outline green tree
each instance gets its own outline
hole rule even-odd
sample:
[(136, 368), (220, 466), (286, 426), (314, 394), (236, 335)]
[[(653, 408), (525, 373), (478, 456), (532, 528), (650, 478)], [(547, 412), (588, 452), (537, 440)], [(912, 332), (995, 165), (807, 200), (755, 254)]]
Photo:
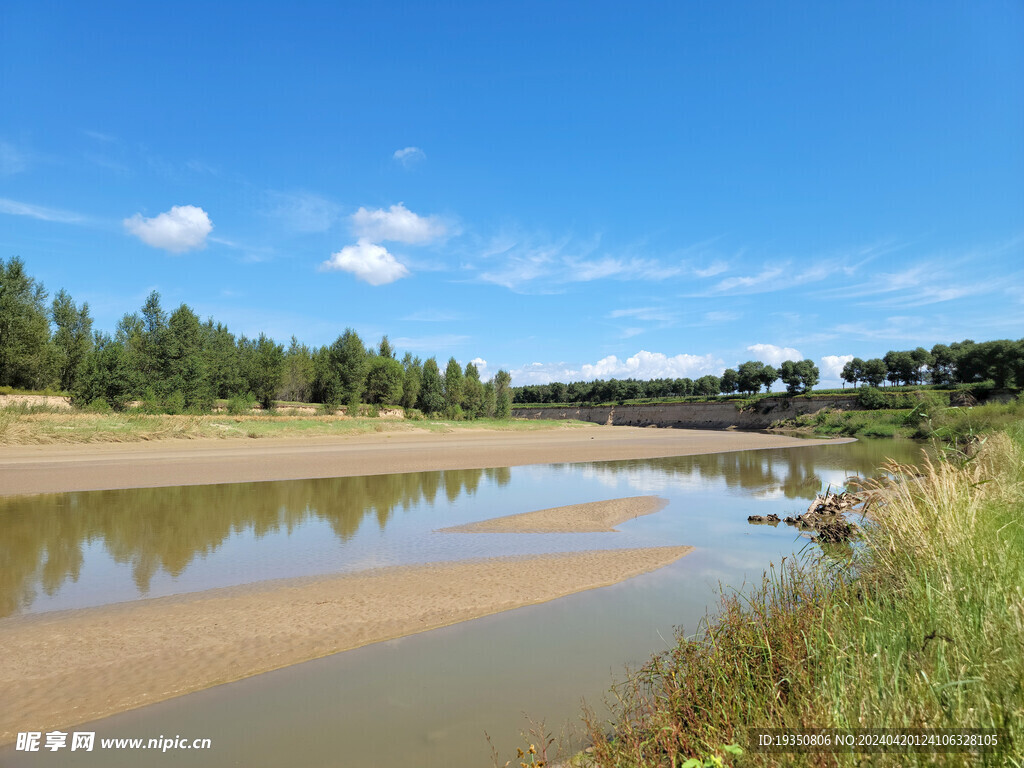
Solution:
[(761, 384), (761, 380), (764, 373), (764, 363), (757, 361), (749, 361), (740, 365), (738, 369), (738, 379), (739, 389), (750, 394), (754, 394), (760, 391)]
[(380, 357), (394, 359), (394, 351), (386, 335), (384, 335), (380, 342), (377, 353)]
[(721, 392), (725, 394), (731, 394), (735, 392), (740, 388), (738, 372), (734, 369), (729, 368), (724, 371), (720, 381)]
[(886, 378), (888, 371), (885, 361), (879, 358), (873, 358), (864, 362), (861, 380), (873, 387), (880, 387)]
[(792, 395), (802, 392), (808, 394), (819, 381), (819, 370), (812, 360), (807, 359), (800, 361), (792, 361), (788, 360), (783, 362), (780, 371), (780, 377), (787, 388), (787, 392)]
[(463, 389), (463, 406), (466, 416), (472, 419), (480, 417), (483, 413), (484, 388), (480, 378), (478, 369), (474, 363), (470, 362), (465, 366)]
[(497, 407), (496, 394), (494, 381), (493, 378), (483, 384), (483, 393), (482, 416), (486, 418), (494, 418), (496, 413)]
[(845, 383), (849, 383), (856, 386), (858, 382), (864, 380), (864, 375), (865, 361), (858, 357), (854, 357), (853, 359), (845, 364), (842, 370), (841, 377)]
[(760, 377), (760, 384), (766, 387), (766, 392), (770, 393), (772, 385), (779, 379), (779, 372), (772, 365), (764, 365)]
[(332, 348), (324, 346), (317, 349), (313, 354), (313, 375), (311, 391), (311, 401), (322, 403), (330, 411), (336, 410), (342, 402), (341, 383), (337, 368), (332, 361)]
[(256, 341), (246, 340), (245, 351), (243, 355), (243, 370), (248, 392), (252, 393), (263, 408), (268, 410), (274, 408), (274, 398), (282, 383), (285, 367), (285, 357), (283, 345), (277, 344), (262, 332)]
[(141, 380), (143, 388), (151, 387), (165, 395), (168, 391), (163, 384), (163, 375), (166, 369), (166, 354), (165, 337), (167, 326), (167, 317), (160, 304), (160, 294), (153, 290), (149, 295), (142, 309), (142, 318), (141, 337), (137, 340), (138, 352), (137, 362), (140, 368)]
[(435, 357), (430, 357), (423, 365), (422, 387), (419, 395), (418, 408), (426, 414), (433, 414), (442, 412), (445, 406), (444, 383)]
[(53, 337), (53, 344), (55, 351), (56, 370), (60, 388), (65, 391), (74, 392), (86, 358), (93, 344), (92, 331), (92, 320), (89, 314), (87, 302), (77, 307), (67, 292), (62, 289), (53, 300), (51, 313), (56, 330)]
[(464, 378), (461, 366), (452, 356), (447, 363), (444, 375), (444, 395), (446, 412), (450, 417), (456, 415), (462, 404)]
[(698, 378), (694, 383), (694, 394), (703, 397), (716, 397), (720, 392), (720, 380), (717, 376), (708, 375)]
[(358, 334), (352, 328), (348, 328), (331, 346), (330, 353), (331, 364), (335, 367), (340, 387), (340, 397), (347, 407), (350, 415), (356, 415), (362, 399), (366, 378), (367, 362), (367, 351)]
[(408, 351), (403, 358), (402, 364), (404, 372), (401, 405), (407, 409), (415, 408), (418, 402), (422, 383), (423, 367), (419, 357), (414, 358)]
[(809, 359), (804, 359), (797, 364), (798, 373), (800, 377), (802, 389), (805, 394), (810, 393), (814, 387), (819, 383), (820, 377), (820, 371), (814, 362)]
[(131, 367), (126, 348), (122, 341), (113, 339), (106, 333), (95, 333), (91, 349), (84, 359), (81, 373), (72, 392), (72, 400), (78, 404), (87, 405), (100, 398), (117, 410), (122, 410), (133, 397), (138, 383), (135, 379), (137, 372)]
[(932, 361), (929, 366), (929, 372), (931, 383), (939, 385), (946, 385), (953, 384), (956, 380), (957, 354), (950, 346), (943, 344), (935, 344), (931, 350)]
[(187, 305), (182, 304), (170, 317), (161, 339), (161, 361), (163, 365), (161, 380), (163, 384), (162, 393), (166, 398), (176, 392), (181, 393), (185, 407), (207, 409), (212, 407), (213, 395), (207, 374), (203, 352), (204, 331), (197, 316)]
[(887, 379), (895, 385), (902, 383), (907, 384), (912, 382), (915, 378), (916, 365), (910, 353), (905, 351), (888, 351), (883, 358), (887, 368)]
[(25, 272), (23, 261), (13, 257), (6, 264), (0, 259), (0, 385), (36, 389), (47, 386), (51, 375), (52, 359), (48, 314), (45, 302), (47, 294), (43, 286)]
[(405, 372), (401, 363), (389, 356), (376, 355), (369, 361), (365, 394), (367, 402), (380, 405), (398, 405), (402, 397), (402, 389)]
[(506, 370), (499, 370), (494, 378), (495, 402), (495, 416), (499, 419), (506, 420), (511, 417), (511, 410), (512, 398), (510, 388), (511, 376)]
[(914, 383), (923, 383), (925, 369), (933, 363), (934, 359), (929, 351), (922, 347), (918, 347), (908, 353), (912, 360), (914, 365), (912, 375)]
[(293, 335), (288, 349), (285, 353), (284, 368), (281, 388), (278, 394), (279, 399), (290, 401), (309, 402), (313, 388), (314, 372), (313, 354), (308, 346), (299, 343), (297, 338)]
[(203, 346), (203, 355), (211, 392), (214, 398), (227, 398), (244, 393), (245, 386), (241, 376), (239, 351), (235, 337), (228, 330), (226, 326), (209, 319), (203, 326), (204, 337)]

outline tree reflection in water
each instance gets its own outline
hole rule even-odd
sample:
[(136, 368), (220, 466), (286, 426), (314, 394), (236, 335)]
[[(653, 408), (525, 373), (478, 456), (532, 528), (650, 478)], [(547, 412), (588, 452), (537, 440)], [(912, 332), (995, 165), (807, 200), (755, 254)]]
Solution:
[[(483, 481), (502, 488), (511, 482), (512, 470), (508, 467), (291, 481), (88, 492), (0, 498), (0, 616), (8, 616), (33, 604), (37, 589), (52, 597), (65, 583), (79, 580), (89, 545), (103, 545), (115, 562), (129, 565), (138, 593), (147, 594), (154, 575), (161, 571), (177, 578), (197, 558), (216, 552), (230, 536), (248, 532), (258, 538), (281, 532), (290, 533), (309, 521), (325, 521), (341, 542), (351, 539), (370, 516), (382, 531), (398, 510), (408, 510), (418, 505), (451, 504), (462, 496), (475, 494)], [(921, 446), (910, 442), (876, 441), (841, 445), (570, 465), (553, 465), (556, 473), (581, 471), (620, 478), (630, 472), (676, 492), (720, 481), (729, 492), (811, 499), (824, 485), (852, 474), (870, 474), (889, 457), (911, 464), (921, 456)], [(643, 494), (657, 491), (636, 484)]]

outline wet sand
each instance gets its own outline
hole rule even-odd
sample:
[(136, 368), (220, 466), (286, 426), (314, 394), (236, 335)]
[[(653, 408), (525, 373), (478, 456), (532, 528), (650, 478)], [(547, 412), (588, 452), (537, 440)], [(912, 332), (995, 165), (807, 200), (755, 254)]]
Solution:
[(100, 607), (0, 620), (0, 646), (3, 650), (0, 681), (4, 704), (0, 711), (0, 744), (11, 742), (18, 731), (42, 731), (63, 728), (227, 682), (342, 651), (608, 585), (660, 568), (691, 552), (693, 548), (677, 546), (493, 559), (389, 568), (336, 577), (281, 581)]
[(263, 439), (247, 441), (199, 440), (165, 440), (152, 443), (0, 446), (0, 495), (282, 480), (524, 465), (528, 464), (653, 458), (767, 448), (807, 446), (850, 440), (811, 440), (767, 433), (596, 426), (598, 425), (534, 431), (460, 430), (449, 433), (387, 433), (328, 438)]
[(651, 514), (661, 509), (667, 504), (667, 500), (654, 496), (639, 496), (564, 506), (505, 516), (477, 522), (441, 529), (441, 533), (550, 533), (605, 532), (616, 531), (615, 526), (640, 516)]

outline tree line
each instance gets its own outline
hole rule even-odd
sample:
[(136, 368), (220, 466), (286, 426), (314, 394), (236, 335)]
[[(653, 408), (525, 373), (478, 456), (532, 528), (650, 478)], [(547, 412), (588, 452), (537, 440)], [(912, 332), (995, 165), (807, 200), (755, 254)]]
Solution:
[(882, 357), (865, 360), (856, 357), (845, 365), (841, 374), (843, 381), (854, 385), (863, 384), (878, 387), (888, 383), (894, 385), (923, 384), (929, 383), (942, 386), (967, 385), (990, 381), (996, 389), (1024, 388), (1024, 340), (996, 340), (977, 343), (969, 339), (949, 344), (935, 344), (930, 351), (922, 347), (901, 351), (891, 350)]
[(0, 260), (0, 385), (37, 391), (53, 388), (70, 393), (74, 403), (123, 409), (136, 400), (169, 412), (210, 410), (217, 399), (250, 400), (270, 409), (279, 400), (322, 404), (331, 412), (344, 405), (353, 414), (363, 405), (403, 407), (450, 418), (509, 417), (512, 399), (509, 372), (501, 371), (485, 382), (473, 362), (462, 366), (452, 356), (442, 372), (435, 356), (424, 361), (408, 352), (400, 361), (386, 335), (375, 347), (367, 347), (354, 329), (348, 328), (331, 344), (312, 348), (292, 337), (287, 348), (262, 333), (256, 338), (237, 336), (211, 318), (203, 322), (186, 303), (168, 314), (161, 306), (159, 293), (152, 291), (139, 312), (124, 315), (112, 334), (94, 330), (87, 302), (79, 305), (62, 289), (49, 304), (44, 286), (27, 274), (21, 259)]
[[(820, 371), (812, 360), (784, 361), (778, 369), (759, 361), (749, 361), (725, 370), (721, 377), (705, 376), (698, 379), (678, 378), (603, 380), (523, 386), (514, 388), (514, 402), (523, 404), (620, 402), (628, 400), (696, 397), (706, 398), (737, 393), (755, 395), (763, 389), (770, 393), (775, 382), (781, 380), (790, 395), (809, 393), (820, 381)], [(996, 389), (1024, 388), (1024, 339), (1016, 341), (998, 340), (977, 343), (972, 340), (936, 345), (929, 351), (922, 347), (911, 350), (891, 350), (882, 357), (865, 360), (855, 357), (842, 368), (841, 377), (845, 384), (879, 386), (921, 385), (954, 386), (991, 382)]]
[(734, 369), (726, 369), (722, 376), (706, 375), (695, 380), (688, 378), (661, 378), (649, 380), (617, 379), (529, 385), (514, 388), (514, 402), (525, 404), (553, 403), (618, 402), (635, 399), (683, 398), (710, 398), (736, 392), (756, 394), (764, 385), (770, 393), (772, 384), (781, 378), (790, 394), (809, 393), (819, 380), (819, 370), (812, 360), (784, 361), (778, 370), (759, 361), (748, 361)]

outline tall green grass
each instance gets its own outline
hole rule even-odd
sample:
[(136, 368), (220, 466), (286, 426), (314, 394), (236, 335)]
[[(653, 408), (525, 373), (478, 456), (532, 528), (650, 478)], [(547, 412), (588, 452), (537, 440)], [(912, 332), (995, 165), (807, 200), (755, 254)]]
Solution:
[[(674, 648), (655, 658), (614, 689), (611, 722), (586, 717), (594, 752), (583, 764), (623, 767), (681, 766), (687, 758), (717, 756), (736, 766), (930, 765), (1024, 766), (1024, 430), (1020, 422), (985, 438), (972, 460), (927, 462), (922, 470), (889, 465), (894, 482), (885, 488), (885, 505), (851, 560), (787, 563), (772, 570), (748, 597), (726, 596), (718, 617), (705, 623), (694, 637), (680, 636)], [(721, 752), (721, 746), (735, 742), (746, 747), (751, 728), (974, 728), (1001, 729), (1011, 743), (996, 753), (837, 754), (828, 752), (771, 754), (748, 749), (739, 758)]]

